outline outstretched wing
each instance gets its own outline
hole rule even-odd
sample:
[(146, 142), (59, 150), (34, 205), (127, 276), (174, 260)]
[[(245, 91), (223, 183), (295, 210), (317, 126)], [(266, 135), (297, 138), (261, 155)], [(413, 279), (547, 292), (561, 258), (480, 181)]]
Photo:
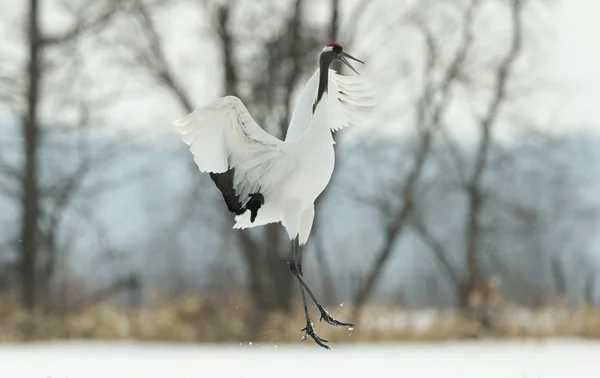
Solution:
[[(374, 91), (368, 80), (360, 76), (355, 77), (339, 75), (333, 70), (329, 69), (328, 86), (328, 93), (324, 100), (328, 102), (328, 120), (331, 131), (336, 131), (351, 124), (358, 124), (367, 116), (368, 110), (376, 104)], [(312, 118), (312, 106), (316, 97), (319, 79), (319, 70), (318, 68), (305, 86), (296, 103), (286, 136), (286, 141), (296, 140), (310, 127)]]
[(203, 172), (209, 172), (212, 179), (221, 191), (230, 211), (239, 215), (245, 211), (244, 207), (251, 193), (267, 193), (274, 189), (280, 180), (293, 169), (294, 159), (282, 152), (283, 142), (263, 130), (253, 119), (240, 99), (234, 96), (225, 96), (173, 122), (185, 143), (189, 146), (199, 170)]
[(327, 101), (330, 114), (330, 127), (332, 131), (337, 131), (351, 124), (358, 124), (364, 121), (367, 116), (369, 111), (376, 103), (375, 94), (371, 85), (368, 81), (361, 76), (346, 76), (337, 74), (334, 70), (329, 70), (329, 80)]

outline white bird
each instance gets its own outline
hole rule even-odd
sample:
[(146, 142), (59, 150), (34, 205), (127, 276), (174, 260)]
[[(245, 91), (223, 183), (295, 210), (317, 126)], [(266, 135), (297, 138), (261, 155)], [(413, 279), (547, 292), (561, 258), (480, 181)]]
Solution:
[(235, 228), (243, 229), (280, 221), (292, 242), (290, 269), (299, 281), (307, 323), (303, 340), (309, 335), (318, 344), (328, 349), (323, 339), (316, 335), (310, 320), (305, 293), (305, 289), (321, 313), (321, 320), (325, 319), (331, 325), (352, 327), (353, 324), (341, 322), (331, 317), (319, 303), (303, 279), (301, 247), (307, 242), (312, 226), (315, 212), (313, 203), (329, 183), (334, 167), (335, 159), (332, 132), (359, 122), (369, 108), (375, 105), (374, 93), (369, 83), (360, 77), (341, 76), (329, 68), (333, 61), (340, 60), (358, 74), (346, 58), (365, 63), (345, 52), (339, 43), (331, 42), (324, 47), (320, 55), (320, 65), (303, 89), (294, 109), (285, 142), (265, 132), (254, 120), (240, 99), (234, 96), (222, 97), (178, 120), (173, 122), (185, 143), (189, 146), (195, 162), (201, 172), (207, 172), (221, 192), (230, 212), (235, 214)]

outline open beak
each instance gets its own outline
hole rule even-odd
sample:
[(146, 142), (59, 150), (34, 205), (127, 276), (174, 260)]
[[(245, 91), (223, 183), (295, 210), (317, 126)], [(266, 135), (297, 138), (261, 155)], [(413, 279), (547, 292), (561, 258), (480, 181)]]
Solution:
[(352, 56), (344, 51), (341, 52), (339, 59), (341, 61), (348, 66), (351, 70), (360, 75), (356, 70), (350, 63), (347, 58), (351, 59), (360, 63), (364, 64), (364, 62)]

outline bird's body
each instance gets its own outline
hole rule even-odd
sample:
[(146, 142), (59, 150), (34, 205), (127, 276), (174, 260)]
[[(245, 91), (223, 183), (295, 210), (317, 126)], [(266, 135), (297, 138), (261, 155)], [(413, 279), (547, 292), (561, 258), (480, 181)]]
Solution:
[(251, 193), (260, 192), (265, 200), (252, 223), (249, 210), (235, 216), (236, 221), (234, 228), (244, 229), (281, 221), (291, 239), (298, 235), (302, 246), (308, 239), (314, 216), (313, 203), (329, 183), (335, 165), (334, 142), (331, 132), (346, 126), (358, 115), (354, 105), (342, 102), (350, 91), (359, 92), (363, 97), (359, 100), (366, 106), (373, 105), (373, 98), (369, 96), (370, 87), (360, 78), (344, 77), (329, 69), (328, 88), (312, 113), (312, 107), (316, 96), (320, 73), (318, 68), (306, 85), (298, 100), (284, 142), (268, 134), (256, 124), (241, 101), (236, 97), (227, 95), (175, 122), (201, 171), (223, 174), (230, 169), (234, 170), (233, 188), (242, 207)]
[[(250, 222), (250, 217), (247, 213), (237, 216), (234, 228), (244, 228), (281, 221), (291, 240), (298, 234), (300, 245), (306, 244), (312, 226), (314, 215), (314, 202), (328, 184), (332, 175), (335, 163), (334, 142), (330, 131), (326, 106), (318, 106), (312, 116), (310, 110), (318, 82), (318, 70), (309, 81), (300, 97), (296, 115), (297, 117), (290, 125), (285, 141), (281, 146), (288, 156), (292, 156), (294, 161), (294, 170), (283, 178), (275, 192), (265, 194), (265, 207), (260, 210), (265, 212), (259, 215), (254, 223)], [(310, 100), (305, 102), (304, 95)]]
[[(195, 161), (201, 172), (209, 172), (212, 179), (221, 192), (230, 212), (234, 213), (236, 221), (234, 228), (249, 228), (280, 221), (292, 242), (300, 246), (307, 242), (314, 218), (314, 202), (329, 183), (335, 164), (334, 143), (332, 132), (359, 121), (365, 110), (376, 104), (369, 84), (360, 77), (341, 76), (328, 68), (333, 59), (340, 59), (354, 70), (344, 57), (358, 60), (344, 52), (339, 44), (331, 43), (321, 53), (320, 66), (305, 86), (294, 109), (285, 140), (281, 140), (265, 132), (253, 119), (240, 99), (231, 95), (218, 99), (175, 122), (184, 142), (189, 145)], [(323, 317), (325, 313), (301, 278), (301, 260), (300, 256), (300, 279), (303, 298), (305, 288), (321, 311)], [(293, 270), (295, 249), (293, 244), (291, 266)], [(330, 324), (348, 325), (331, 319)], [(307, 334), (314, 332), (308, 323)], [(313, 333), (312, 337), (317, 341), (318, 336)]]

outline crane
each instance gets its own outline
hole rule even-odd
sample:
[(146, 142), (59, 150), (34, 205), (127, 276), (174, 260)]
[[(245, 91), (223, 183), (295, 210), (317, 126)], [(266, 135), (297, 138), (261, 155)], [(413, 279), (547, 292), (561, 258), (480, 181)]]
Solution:
[(285, 139), (281, 140), (267, 133), (254, 120), (241, 100), (234, 96), (225, 96), (173, 122), (184, 143), (188, 145), (195, 163), (201, 172), (206, 172), (220, 191), (229, 211), (235, 215), (234, 229), (242, 229), (279, 222), (283, 225), (291, 241), (290, 270), (298, 281), (306, 320), (303, 341), (309, 336), (319, 345), (327, 349), (326, 340), (316, 334), (310, 319), (306, 293), (320, 311), (321, 319), (334, 326), (353, 327), (352, 323), (341, 322), (331, 316), (319, 302), (303, 278), (302, 249), (309, 237), (315, 215), (314, 202), (329, 183), (335, 164), (333, 132), (349, 125), (359, 123), (376, 102), (371, 85), (360, 76), (343, 76), (330, 69), (330, 64), (338, 59), (358, 74), (348, 59), (364, 63), (346, 52), (338, 42), (330, 42), (322, 49), (319, 59), (319, 67), (306, 84), (298, 99), (292, 115)]

